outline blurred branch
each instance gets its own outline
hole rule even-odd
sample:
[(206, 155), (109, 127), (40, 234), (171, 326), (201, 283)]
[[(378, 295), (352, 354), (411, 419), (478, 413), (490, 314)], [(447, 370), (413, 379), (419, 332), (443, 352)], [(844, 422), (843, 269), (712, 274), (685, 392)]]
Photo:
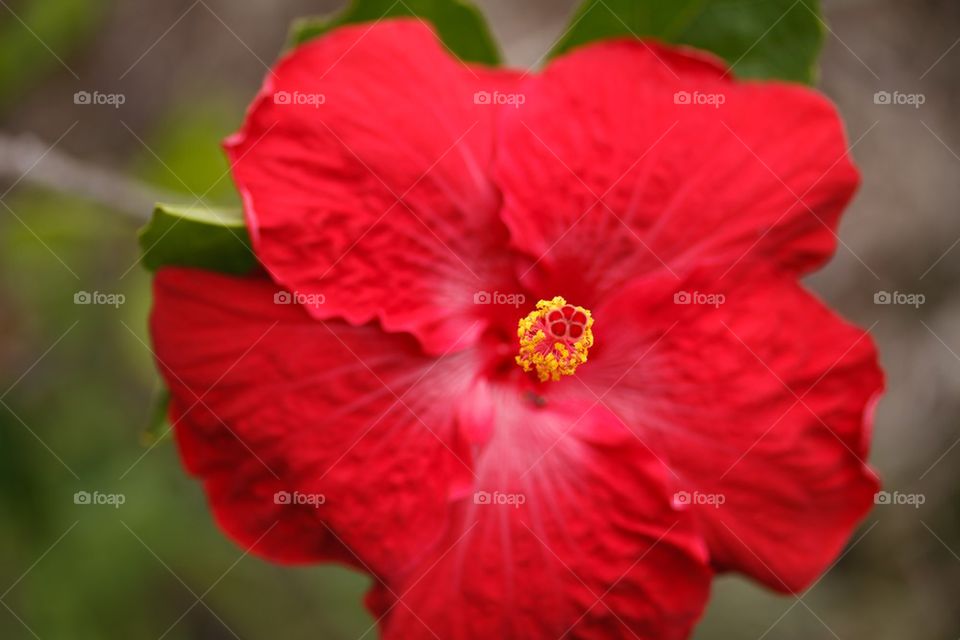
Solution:
[(13, 182), (8, 191), (22, 181), (67, 195), (82, 198), (143, 221), (148, 219), (157, 201), (176, 201), (176, 197), (114, 171), (97, 166), (54, 149), (48, 144), (31, 134), (12, 135), (0, 132), (0, 178), (10, 178)]

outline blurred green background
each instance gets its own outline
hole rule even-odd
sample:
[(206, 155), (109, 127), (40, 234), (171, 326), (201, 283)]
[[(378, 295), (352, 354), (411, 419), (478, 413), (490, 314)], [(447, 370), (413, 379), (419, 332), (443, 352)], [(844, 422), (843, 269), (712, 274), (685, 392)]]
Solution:
[[(367, 579), (338, 567), (281, 568), (242, 554), (213, 525), (199, 486), (184, 474), (171, 442), (154, 443), (146, 436), (158, 383), (148, 347), (149, 278), (139, 265), (135, 234), (155, 197), (216, 205), (237, 202), (218, 143), (238, 126), (247, 103), (283, 44), (292, 18), (335, 10), (339, 2), (193, 0), (0, 0), (0, 569), (0, 638), (85, 639), (352, 638), (377, 636), (361, 603)], [(848, 318), (875, 329), (891, 388), (879, 407), (873, 459), (889, 490), (924, 494), (924, 506), (877, 506), (837, 565), (802, 599), (774, 595), (740, 579), (721, 578), (697, 639), (956, 638), (960, 635), (960, 445), (960, 287), (960, 206), (960, 132), (955, 115), (960, 93), (960, 7), (948, 0), (826, 0), (824, 10), (829, 25), (820, 85), (841, 107), (866, 180), (840, 232), (844, 242), (831, 266), (809, 283)], [(480, 1), (511, 63), (534, 65), (560, 35), (576, 0)], [(872, 296), (880, 290), (924, 293), (927, 302), (919, 308), (874, 305)], [(880, 90), (923, 93), (927, 99), (920, 109), (875, 104), (873, 94)], [(124, 295), (122, 305), (77, 305), (73, 297), (81, 291)], [(122, 106), (75, 104), (77, 91), (122, 94)], [(74, 494), (81, 491), (123, 495), (121, 506), (75, 504)]]

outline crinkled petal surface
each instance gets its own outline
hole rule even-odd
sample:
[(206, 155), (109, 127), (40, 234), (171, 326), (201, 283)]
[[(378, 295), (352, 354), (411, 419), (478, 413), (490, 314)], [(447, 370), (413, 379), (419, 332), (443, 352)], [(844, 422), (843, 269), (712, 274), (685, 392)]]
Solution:
[(374, 609), (382, 618), (384, 639), (575, 638), (581, 639), (646, 638), (665, 640), (686, 638), (705, 605), (711, 576), (703, 544), (687, 514), (675, 509), (668, 498), (664, 467), (605, 408), (587, 402), (540, 408), (521, 401), (515, 393), (492, 391), (496, 431), (478, 460), (477, 494), (457, 504), (442, 542), (402, 582), (379, 587)]
[[(276, 287), (266, 278), (233, 278), (200, 271), (168, 268), (158, 273), (154, 286), (155, 304), (151, 322), (158, 364), (176, 402), (171, 415), (188, 469), (203, 478), (215, 513), (228, 532), (246, 546), (273, 527), (258, 549), (265, 555), (284, 561), (322, 560), (325, 542), (334, 542), (333, 554), (344, 544), (376, 573), (387, 578), (412, 561), (436, 537), (445, 520), (449, 496), (474, 478), (466, 451), (458, 451), (451, 402), (469, 387), (473, 371), (467, 351), (439, 359), (424, 357), (412, 337), (385, 333), (374, 327), (353, 327), (341, 321), (316, 321), (300, 305), (275, 303)], [(291, 507), (275, 505), (276, 491), (291, 493)], [(322, 504), (312, 504), (310, 496), (322, 496)]]
[(878, 480), (866, 464), (873, 405), (884, 383), (870, 335), (843, 322), (790, 278), (751, 269), (751, 279), (732, 273), (727, 280), (695, 273), (681, 282), (666, 274), (634, 283), (597, 314), (601, 333), (583, 381), (623, 418), (673, 471), (677, 491), (687, 494), (682, 500), (698, 516), (717, 568), (742, 571), (781, 591), (799, 591), (812, 582), (837, 555), (853, 529), (872, 506)]
[(341, 28), (288, 54), (269, 75), (240, 132), (226, 142), (235, 181), (240, 191), (257, 256), (275, 280), (296, 293), (326, 296), (326, 304), (307, 309), (319, 319), (339, 317), (358, 325), (379, 317), (387, 330), (414, 333), (427, 351), (438, 355), (457, 345), (464, 349), (485, 328), (485, 320), (477, 321), (478, 313), (488, 310), (474, 304), (474, 294), (482, 290), (515, 290), (509, 256), (503, 252), (507, 231), (497, 215), (500, 199), (489, 173), (493, 148), (493, 123), (499, 107), (474, 98), (477, 91), (500, 91), (513, 84), (514, 73), (469, 67), (452, 58), (425, 24), (415, 20), (395, 20)]
[(503, 216), (511, 231), (513, 243), (529, 257), (524, 280), (536, 291), (565, 297), (592, 308), (638, 274), (663, 270), (679, 274), (707, 264), (722, 272), (737, 262), (775, 263), (792, 272), (804, 272), (822, 264), (834, 252), (837, 219), (858, 185), (858, 175), (849, 158), (840, 120), (831, 104), (817, 92), (795, 85), (734, 82), (712, 58), (685, 50), (632, 40), (611, 41), (578, 49), (554, 61), (542, 75), (531, 77), (517, 89), (527, 97), (521, 109), (506, 110), (498, 136), (495, 176), (504, 193)]
[[(368, 571), (381, 581), (379, 600), (386, 638), (430, 637), (435, 627), (450, 637), (551, 637), (567, 631), (575, 638), (633, 637), (684, 638), (703, 610), (711, 573), (694, 518), (671, 504), (664, 468), (614, 416), (593, 402), (537, 408), (512, 386), (483, 387), (484, 409), (456, 411), (456, 399), (474, 395), (472, 351), (458, 352), (440, 360), (422, 357), (414, 339), (335, 321), (318, 322), (297, 305), (275, 303), (276, 288), (265, 278), (236, 278), (183, 269), (165, 269), (157, 275), (152, 323), (160, 368), (177, 401), (172, 415), (187, 466), (204, 480), (217, 519), (239, 542), (272, 559), (290, 562), (336, 559)], [(322, 504), (275, 504), (275, 492), (324, 497)]]

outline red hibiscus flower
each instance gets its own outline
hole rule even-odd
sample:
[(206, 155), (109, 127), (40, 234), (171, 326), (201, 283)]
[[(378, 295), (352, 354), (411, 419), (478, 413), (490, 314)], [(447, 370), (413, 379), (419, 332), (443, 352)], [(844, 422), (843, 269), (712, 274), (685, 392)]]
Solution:
[(461, 64), (416, 20), (342, 28), (287, 55), (269, 75), (240, 132), (226, 144), (261, 273), (242, 278), (180, 268), (163, 268), (156, 278), (152, 329), (160, 366), (172, 394), (171, 414), (186, 467), (202, 479), (218, 522), (238, 543), (280, 563), (342, 561), (374, 576), (369, 604), (386, 638), (685, 638), (701, 613), (714, 571), (739, 571), (783, 592), (803, 589), (830, 563), (871, 504), (877, 481), (866, 465), (870, 410), (883, 382), (870, 336), (840, 320), (798, 284), (798, 278), (821, 266), (835, 250), (837, 220), (859, 182), (835, 110), (821, 95), (796, 85), (733, 81), (717, 60), (692, 51), (632, 40), (609, 41), (576, 49), (535, 75)]

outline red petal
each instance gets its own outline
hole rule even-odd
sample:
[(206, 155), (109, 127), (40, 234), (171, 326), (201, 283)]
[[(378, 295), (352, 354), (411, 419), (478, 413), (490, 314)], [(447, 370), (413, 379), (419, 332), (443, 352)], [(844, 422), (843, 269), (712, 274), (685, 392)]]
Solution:
[[(842, 126), (832, 105), (816, 92), (799, 86), (773, 83), (734, 83), (717, 64), (683, 50), (635, 41), (612, 41), (581, 48), (554, 61), (540, 77), (532, 77), (520, 88), (527, 98), (521, 110), (505, 110), (494, 174), (504, 192), (504, 216), (515, 245), (529, 254), (533, 267), (525, 277), (537, 294), (557, 295), (592, 309), (619, 286), (639, 274), (668, 269), (681, 274), (698, 265), (712, 264), (722, 271), (735, 262), (777, 262), (794, 271), (809, 271), (834, 252), (837, 218), (855, 190), (859, 177), (849, 158)], [(677, 104), (677, 92), (696, 100), (723, 99), (723, 105)]]
[[(662, 640), (686, 638), (705, 605), (710, 579), (702, 544), (686, 514), (674, 510), (668, 497), (663, 467), (604, 408), (586, 404), (538, 408), (502, 393), (497, 400), (496, 434), (478, 461), (478, 492), (457, 506), (452, 523), (430, 554), (400, 582), (379, 585), (370, 602), (376, 615), (383, 617), (384, 640), (444, 638), (467, 640), (497, 638), (655, 638)], [(589, 436), (616, 430), (616, 443), (599, 443)]]
[(463, 349), (483, 330), (486, 307), (473, 304), (478, 291), (517, 291), (503, 251), (507, 233), (498, 216), (499, 196), (488, 175), (493, 143), (493, 119), (502, 107), (476, 102), (476, 91), (505, 91), (513, 81), (513, 73), (469, 67), (451, 57), (428, 27), (416, 20), (389, 20), (374, 24), (343, 27), (286, 55), (267, 79), (240, 132), (226, 142), (234, 177), (245, 203), (245, 211), (257, 256), (277, 282), (293, 292), (325, 296), (325, 304), (307, 307), (314, 318), (341, 318), (358, 325), (379, 317), (387, 331), (412, 331), (430, 353), (443, 353), (456, 344)]
[[(187, 467), (203, 479), (221, 525), (245, 547), (271, 526), (275, 526), (261, 552), (278, 560), (315, 560), (342, 555), (341, 541), (381, 575), (389, 576), (417, 558), (416, 553), (437, 536), (446, 516), (449, 496), (473, 478), (468, 457), (454, 436), (452, 399), (463, 395), (473, 380), (472, 350), (437, 359), (423, 357), (415, 340), (408, 336), (386, 334), (372, 326), (353, 327), (339, 321), (320, 322), (308, 316), (298, 304), (275, 304), (276, 287), (264, 278), (241, 279), (186, 269), (163, 269), (155, 279), (155, 303), (151, 323), (159, 366), (174, 398), (173, 418)], [(277, 490), (295, 495), (291, 503), (301, 508), (278, 508), (273, 497)]]
[(185, 403), (175, 396), (171, 403), (170, 420), (177, 426), (176, 433), (180, 451), (186, 468), (203, 479), (212, 511), (220, 527), (234, 538), (242, 547), (271, 560), (284, 563), (308, 563), (335, 560), (360, 567), (352, 554), (323, 526), (318, 510), (309, 506), (279, 503), (274, 498), (280, 492), (289, 492), (289, 484), (274, 476), (267, 465), (279, 466), (282, 462), (271, 457), (269, 463), (251, 451), (227, 429), (200, 433), (184, 426), (184, 412), (195, 400)]
[(777, 590), (796, 591), (805, 587), (832, 562), (859, 521), (872, 506), (878, 480), (866, 464), (873, 404), (884, 383), (870, 335), (842, 321), (788, 277), (751, 270), (749, 281), (742, 272), (732, 272), (728, 279), (694, 277), (679, 283), (669, 276), (635, 284), (612, 304), (595, 312), (597, 342), (581, 378), (631, 425), (676, 474), (677, 489), (694, 497), (685, 501), (701, 521), (716, 567), (744, 571)]

